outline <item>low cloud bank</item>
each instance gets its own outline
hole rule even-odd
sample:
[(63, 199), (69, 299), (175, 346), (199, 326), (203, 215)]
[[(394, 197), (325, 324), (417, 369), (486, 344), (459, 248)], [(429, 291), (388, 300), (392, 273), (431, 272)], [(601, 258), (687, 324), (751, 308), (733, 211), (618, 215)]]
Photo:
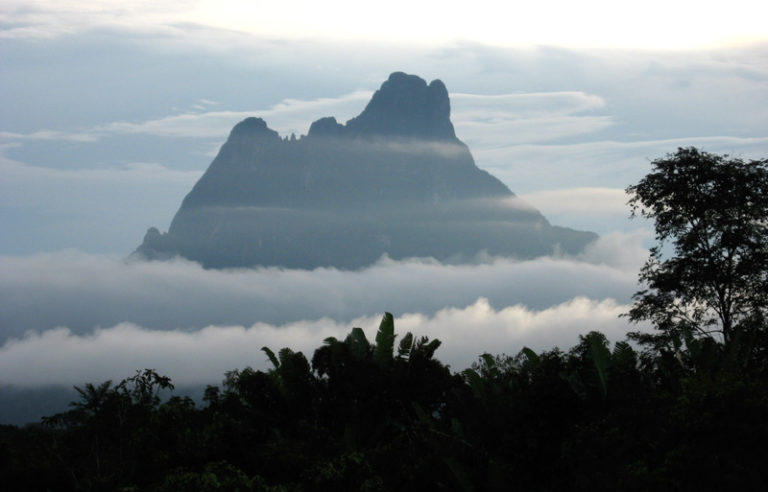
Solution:
[[(324, 318), (312, 321), (299, 321), (280, 325), (257, 323), (250, 326), (209, 326), (197, 331), (156, 331), (130, 323), (123, 323), (84, 335), (77, 335), (67, 328), (57, 328), (8, 341), (0, 349), (0, 385), (34, 387), (56, 384), (67, 385), (123, 379), (138, 369), (148, 367), (170, 376), (176, 385), (218, 384), (226, 371), (247, 366), (265, 370), (269, 363), (260, 348), (267, 345), (274, 350), (284, 347), (300, 350), (309, 358), (325, 337), (343, 338), (353, 326), (362, 326), (370, 340), (374, 339), (381, 315), (371, 315), (343, 323)], [(579, 297), (544, 310), (531, 310), (519, 304), (495, 310), (484, 297), (465, 307), (441, 309), (433, 315), (410, 313), (396, 318), (396, 332), (401, 336), (408, 332), (442, 340), (443, 344), (437, 353), (439, 359), (457, 371), (467, 367), (483, 352), (515, 354), (525, 346), (538, 350), (555, 348), (568, 349), (578, 341), (578, 335), (598, 329), (614, 340), (623, 339), (629, 327), (625, 319), (617, 317), (629, 308), (611, 299), (599, 301)]]
[(119, 259), (70, 251), (24, 257), (0, 257), (0, 297), (4, 301), (0, 314), (0, 342), (23, 336), (29, 329), (38, 332), (65, 325), (76, 334), (87, 334), (97, 327), (108, 327), (128, 322), (150, 329), (175, 330), (195, 330), (211, 325), (251, 325), (257, 322), (280, 324), (325, 317), (344, 323), (356, 318), (387, 310), (396, 313), (423, 313), (430, 316), (447, 306), (464, 307), (483, 297), (496, 309), (519, 304), (538, 311), (565, 302), (577, 296), (599, 299), (613, 298), (622, 303), (628, 302), (636, 287), (636, 275), (648, 253), (642, 246), (642, 234), (615, 234), (602, 237), (577, 258), (547, 257), (524, 261), (501, 258), (479, 257), (475, 264), (448, 265), (427, 259), (396, 261), (384, 258), (371, 267), (356, 272), (324, 268), (311, 271), (270, 268), (227, 270), (205, 270), (195, 263), (182, 260), (163, 262), (127, 262)]
[(483, 352), (516, 354), (524, 345), (540, 351), (558, 346), (566, 350), (576, 343), (579, 334), (598, 329), (614, 340), (623, 339), (630, 325), (618, 315), (627, 311), (638, 270), (648, 254), (641, 244), (645, 233), (604, 235), (577, 257), (546, 257), (525, 261), (480, 256), (473, 264), (450, 265), (427, 259), (397, 261), (385, 258), (365, 270), (345, 271), (327, 268), (310, 271), (269, 268), (208, 271), (189, 261), (150, 262), (130, 261), (72, 251), (23, 257), (0, 257), (0, 298), (4, 301), (0, 316), (0, 384), (33, 387), (55, 384), (70, 385), (109, 379), (120, 380), (139, 368), (152, 367), (172, 377), (179, 386), (219, 382), (225, 371), (246, 366), (266, 367), (261, 347), (301, 349), (309, 357), (327, 336), (344, 337), (353, 326), (361, 326), (373, 339), (383, 310), (395, 313), (397, 333), (411, 332), (443, 340), (438, 358), (457, 370), (467, 367)]

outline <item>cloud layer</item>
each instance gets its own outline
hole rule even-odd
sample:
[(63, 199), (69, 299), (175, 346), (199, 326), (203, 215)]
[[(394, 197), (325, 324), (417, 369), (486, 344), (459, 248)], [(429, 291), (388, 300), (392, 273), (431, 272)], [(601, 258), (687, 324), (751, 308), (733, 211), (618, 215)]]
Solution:
[[(279, 325), (259, 323), (248, 326), (209, 326), (192, 332), (179, 330), (161, 331), (150, 330), (131, 323), (123, 323), (85, 335), (77, 335), (67, 328), (57, 328), (8, 342), (0, 348), (0, 385), (8, 384), (27, 387), (44, 386), (53, 384), (70, 385), (121, 379), (142, 368), (153, 368), (170, 376), (178, 386), (220, 383), (225, 371), (248, 366), (266, 370), (268, 363), (260, 348), (265, 345), (275, 350), (285, 347), (303, 351), (310, 359), (313, 350), (321, 345), (324, 338), (331, 336), (343, 338), (353, 326), (363, 327), (371, 341), (375, 336), (380, 316), (367, 316), (343, 324), (326, 318), (313, 321), (301, 321)], [(566, 349), (578, 342), (578, 335), (593, 330), (600, 330), (613, 340), (623, 339), (629, 326), (619, 315), (629, 308), (612, 300), (594, 301), (581, 296), (539, 312), (517, 304), (498, 310), (491, 307), (487, 299), (481, 298), (466, 307), (441, 309), (431, 316), (411, 313), (395, 318), (396, 330), (401, 336), (409, 331), (418, 336), (427, 336), (444, 341), (437, 358), (458, 370), (468, 367), (483, 352), (516, 354), (525, 346), (538, 350), (552, 349), (556, 346)]]
[(441, 338), (446, 344), (440, 358), (458, 367), (470, 364), (481, 351), (517, 352), (524, 344), (540, 349), (572, 346), (578, 334), (597, 328), (621, 339), (628, 326), (618, 318), (635, 289), (636, 272), (648, 253), (641, 245), (642, 233), (605, 235), (577, 258), (543, 258), (527, 261), (479, 257), (474, 264), (446, 265), (427, 259), (396, 261), (385, 259), (362, 271), (257, 269), (251, 270), (205, 270), (188, 261), (134, 262), (73, 251), (22, 257), (0, 257), (0, 297), (5, 301), (0, 317), (2, 347), (0, 351), (0, 384), (34, 385), (82, 382), (96, 377), (119, 378), (139, 367), (156, 367), (186, 383), (213, 382), (226, 370), (263, 361), (257, 350), (264, 345), (312, 351), (328, 336), (344, 336), (353, 325), (375, 331), (380, 313), (387, 310), (398, 316), (398, 330)]
[[(508, 145), (524, 142), (548, 141), (598, 131), (611, 125), (611, 117), (603, 115), (587, 115), (583, 114), (604, 108), (606, 102), (600, 97), (580, 92), (541, 92), (537, 93), (489, 95), (462, 93), (451, 94), (452, 108), (452, 119), (460, 134), (473, 148), (495, 148), (502, 142)], [(337, 97), (325, 97), (308, 100), (288, 98), (270, 107), (236, 111), (211, 110), (211, 100), (205, 105), (195, 104), (189, 111), (143, 121), (117, 121), (69, 132), (43, 129), (28, 133), (0, 132), (0, 136), (9, 141), (56, 141), (91, 142), (113, 135), (146, 135), (177, 138), (206, 138), (222, 140), (236, 123), (248, 117), (256, 116), (264, 119), (270, 127), (285, 137), (291, 133), (306, 134), (312, 122), (322, 117), (333, 116), (342, 123), (361, 113), (373, 92), (369, 90), (359, 90)]]
[(537, 311), (581, 295), (593, 299), (613, 298), (625, 303), (635, 289), (636, 273), (648, 253), (641, 247), (642, 235), (610, 235), (601, 239), (579, 259), (544, 257), (529, 261), (494, 258), (478, 258), (477, 264), (445, 265), (429, 259), (400, 261), (384, 259), (372, 267), (358, 271), (344, 271), (328, 268), (309, 271), (266, 268), (223, 271), (202, 269), (198, 264), (181, 260), (166, 262), (130, 262), (72, 251), (23, 257), (0, 257), (0, 297), (5, 301), (0, 316), (0, 340), (20, 336), (28, 330), (40, 331), (59, 326), (67, 327), (80, 335), (96, 328), (131, 322), (150, 329), (198, 329), (213, 324), (249, 326), (258, 321), (276, 324), (327, 317), (344, 322), (361, 316), (386, 310), (395, 313), (418, 312), (430, 315), (447, 306), (463, 307), (484, 296), (497, 309), (520, 303)]

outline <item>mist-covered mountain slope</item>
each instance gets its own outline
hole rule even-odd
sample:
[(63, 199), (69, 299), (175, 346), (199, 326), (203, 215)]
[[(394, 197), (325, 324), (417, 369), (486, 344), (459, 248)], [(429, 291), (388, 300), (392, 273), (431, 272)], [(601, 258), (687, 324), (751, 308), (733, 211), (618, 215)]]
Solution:
[(208, 169), (185, 198), (167, 233), (150, 228), (134, 254), (150, 259), (163, 259), (179, 255), (212, 268), (247, 267), (259, 265), (309, 269), (324, 266), (352, 269), (372, 264), (385, 254), (393, 258), (432, 257), (442, 261), (466, 262), (481, 253), (526, 258), (560, 252), (577, 253), (598, 236), (593, 233), (552, 226), (538, 211), (520, 201), (501, 181), (476, 166), (468, 147), (456, 137), (450, 118), (450, 104), (447, 90), (439, 79), (427, 84), (422, 78), (398, 72), (389, 76), (361, 114), (342, 125), (330, 116), (314, 122), (302, 138), (282, 138), (259, 118), (247, 118), (236, 125)]

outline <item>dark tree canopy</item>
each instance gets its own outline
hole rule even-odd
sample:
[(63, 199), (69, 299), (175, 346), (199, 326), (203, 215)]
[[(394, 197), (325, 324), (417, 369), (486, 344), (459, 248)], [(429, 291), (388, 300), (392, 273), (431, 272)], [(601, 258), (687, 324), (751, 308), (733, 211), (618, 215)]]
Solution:
[(635, 303), (628, 315), (632, 321), (650, 320), (667, 340), (687, 333), (714, 338), (727, 345), (751, 326), (761, 326), (768, 306), (768, 159), (746, 161), (726, 155), (712, 154), (690, 147), (653, 161), (653, 170), (637, 184), (627, 188), (633, 215), (653, 219), (659, 245), (651, 249), (651, 255), (638, 276), (646, 288), (634, 294)]
[(643, 491), (768, 490), (768, 418), (768, 339), (762, 338), (749, 355), (754, 363), (727, 370), (734, 358), (711, 338), (694, 339), (677, 353), (664, 349), (639, 352), (622, 340), (613, 345), (599, 332), (586, 333), (571, 350), (534, 351), (523, 347), (516, 356), (482, 354), (472, 367), (456, 374), (434, 357), (441, 341), (407, 334), (397, 337), (392, 315), (386, 313), (373, 341), (358, 327), (343, 339), (328, 337), (310, 358), (289, 348), (262, 349), (273, 367), (265, 371), (247, 368), (226, 372), (222, 387), (208, 386), (201, 406), (189, 398), (167, 394), (174, 389), (170, 379), (148, 368), (118, 383), (87, 384), (77, 389), (79, 398), (68, 411), (26, 427), (0, 426), (0, 472), (7, 490), (197, 492), (220, 491), (286, 492), (343, 491), (561, 491)]

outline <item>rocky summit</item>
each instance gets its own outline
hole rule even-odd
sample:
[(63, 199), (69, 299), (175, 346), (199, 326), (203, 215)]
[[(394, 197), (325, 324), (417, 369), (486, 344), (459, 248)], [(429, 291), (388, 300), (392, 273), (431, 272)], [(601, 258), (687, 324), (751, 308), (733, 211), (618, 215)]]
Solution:
[(394, 72), (374, 95), (361, 114), (341, 125), (332, 116), (316, 120), (302, 138), (282, 138), (260, 118), (247, 118), (236, 125), (208, 169), (184, 199), (166, 234), (152, 227), (134, 254), (151, 260), (182, 256), (210, 268), (273, 266), (310, 269), (318, 267), (359, 268), (374, 263), (385, 254), (392, 258), (429, 257), (448, 262), (471, 261), (481, 254), (528, 258), (560, 252), (577, 253), (598, 236), (593, 233), (552, 226), (539, 212), (521, 201), (499, 180), (476, 166), (468, 147), (456, 137), (450, 118), (450, 100), (445, 86), (439, 79), (427, 84), (421, 77)]

